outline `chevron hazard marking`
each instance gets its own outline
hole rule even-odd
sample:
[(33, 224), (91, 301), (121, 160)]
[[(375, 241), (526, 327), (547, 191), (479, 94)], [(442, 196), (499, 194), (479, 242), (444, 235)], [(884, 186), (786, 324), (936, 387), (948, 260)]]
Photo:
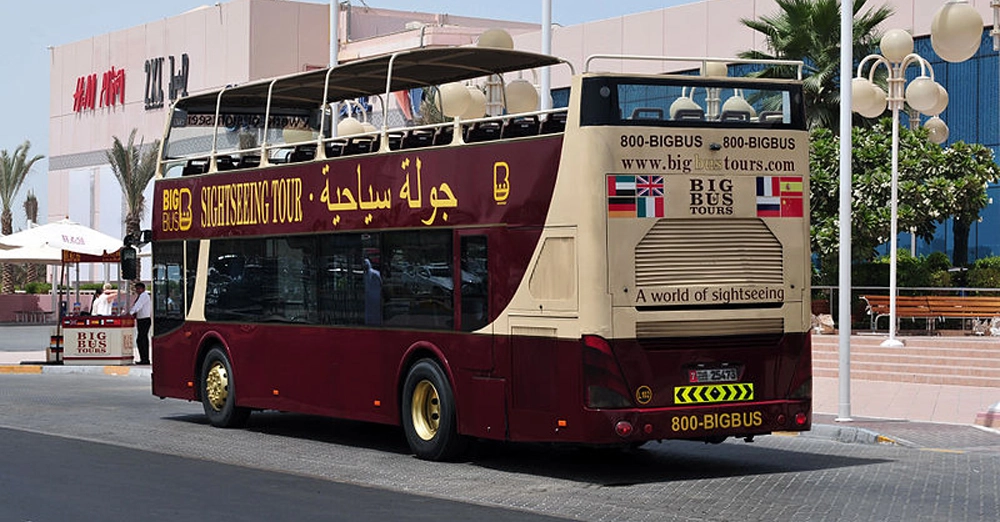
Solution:
[(733, 383), (731, 384), (721, 384), (694, 386), (682, 386), (674, 388), (674, 404), (690, 404), (713, 403), (747, 401), (754, 400), (753, 383)]

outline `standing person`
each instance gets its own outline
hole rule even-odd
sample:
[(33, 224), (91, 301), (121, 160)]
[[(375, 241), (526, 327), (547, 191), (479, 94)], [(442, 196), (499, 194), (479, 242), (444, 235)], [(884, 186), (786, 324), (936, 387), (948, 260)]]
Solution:
[(117, 291), (115, 291), (110, 283), (104, 283), (102, 292), (94, 301), (91, 307), (91, 315), (96, 315), (105, 316), (112, 315), (115, 301), (117, 298)]
[(136, 343), (140, 358), (139, 365), (150, 365), (149, 352), (149, 333), (151, 325), (151, 299), (144, 283), (139, 282), (135, 284), (134, 288), (137, 295), (129, 313), (136, 318), (138, 333), (138, 337)]

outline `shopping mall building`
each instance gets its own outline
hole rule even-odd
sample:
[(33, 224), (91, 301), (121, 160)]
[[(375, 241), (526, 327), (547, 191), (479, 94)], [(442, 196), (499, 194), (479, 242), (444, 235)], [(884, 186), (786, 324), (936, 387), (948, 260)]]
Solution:
[[(51, 55), (48, 197), (48, 222), (68, 217), (114, 236), (123, 236), (124, 205), (120, 188), (104, 156), (114, 136), (126, 141), (132, 129), (137, 129), (137, 140), (148, 144), (162, 136), (168, 107), (179, 97), (217, 88), (328, 66), (330, 54), (330, 4), (277, 0), (230, 0), (127, 29), (55, 47)], [(741, 51), (762, 46), (762, 37), (741, 24), (740, 19), (755, 19), (776, 13), (778, 7), (770, 0), (702, 0), (679, 6), (576, 25), (552, 27), (552, 52), (582, 69), (586, 57), (595, 54), (622, 54), (733, 57)], [(950, 140), (980, 143), (997, 150), (1000, 145), (1000, 66), (986, 27), (976, 56), (960, 64), (945, 63), (932, 51), (928, 35), (932, 18), (944, 1), (889, 0), (896, 12), (883, 29), (904, 28), (915, 34), (915, 51), (932, 62), (936, 78), (949, 92), (952, 101), (943, 115), (951, 130)], [(338, 28), (339, 62), (410, 48), (472, 44), (485, 29), (500, 27), (511, 33), (516, 49), (540, 51), (542, 36), (539, 24), (484, 19), (450, 14), (429, 14), (378, 9), (346, 2), (341, 5)], [(988, 189), (995, 202), (985, 209), (970, 238), (970, 260), (1000, 252), (1000, 185)], [(932, 243), (917, 243), (916, 252), (951, 251), (950, 223), (945, 223)], [(553, 97), (557, 104), (569, 79), (565, 67), (552, 71)], [(650, 72), (687, 69), (690, 65), (649, 62)], [(92, 266), (79, 276), (83, 280), (104, 280), (102, 266)], [(993, 20), (988, 0), (971, 0), (986, 20)], [(146, 229), (153, 201), (147, 197)], [(910, 246), (906, 235), (900, 238), (900, 248)]]

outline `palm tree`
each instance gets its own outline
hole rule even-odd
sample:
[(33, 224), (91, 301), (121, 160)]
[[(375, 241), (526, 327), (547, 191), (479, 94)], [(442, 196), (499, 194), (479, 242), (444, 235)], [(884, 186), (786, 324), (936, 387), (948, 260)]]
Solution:
[[(28, 153), (31, 143), (27, 140), (16, 148), (12, 155), (5, 149), (0, 152), (0, 204), (2, 204), (2, 211), (0, 211), (0, 230), (5, 235), (13, 234), (11, 203), (23, 184), (33, 165), (44, 157), (43, 155), (36, 155), (28, 160)], [(13, 293), (13, 267), (9, 264), (3, 264), (2, 279), (0, 286), (0, 293), (6, 294)]]
[(150, 148), (144, 154), (141, 150), (143, 147), (142, 143), (135, 145), (134, 141), (138, 129), (132, 129), (126, 146), (117, 136), (113, 137), (112, 148), (106, 152), (107, 159), (121, 187), (127, 206), (127, 211), (124, 221), (126, 228), (126, 234), (137, 236), (140, 231), (140, 224), (146, 209), (144, 191), (155, 174), (159, 149), (159, 140), (154, 141)]
[[(739, 53), (739, 58), (800, 60), (804, 61), (804, 93), (809, 127), (835, 130), (839, 127), (840, 83), (840, 2), (836, 0), (775, 0), (781, 12), (771, 16), (763, 16), (758, 20), (741, 19), (742, 24), (764, 35), (768, 52), (752, 50)], [(867, 0), (853, 0), (853, 51), (855, 59), (869, 54), (876, 49), (881, 34), (876, 30), (877, 26), (893, 14), (893, 9), (887, 5), (874, 9), (868, 9), (862, 16), (858, 15)], [(789, 67), (766, 67), (756, 74), (762, 77), (789, 77)], [(844, 84), (850, 87), (849, 78)]]
[[(26, 198), (24, 204), (25, 213), (29, 226), (33, 223), (37, 223), (39, 206), (38, 200), (31, 190), (29, 190)], [(27, 266), (27, 282), (34, 282), (38, 280), (39, 265), (35, 263), (29, 263)]]

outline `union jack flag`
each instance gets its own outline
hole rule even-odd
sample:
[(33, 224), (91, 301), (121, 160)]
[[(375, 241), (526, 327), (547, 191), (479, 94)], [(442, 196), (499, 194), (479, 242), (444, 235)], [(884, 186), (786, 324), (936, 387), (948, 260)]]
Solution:
[(642, 197), (660, 197), (664, 196), (664, 181), (663, 176), (636, 176), (635, 180), (636, 184), (637, 196)]

